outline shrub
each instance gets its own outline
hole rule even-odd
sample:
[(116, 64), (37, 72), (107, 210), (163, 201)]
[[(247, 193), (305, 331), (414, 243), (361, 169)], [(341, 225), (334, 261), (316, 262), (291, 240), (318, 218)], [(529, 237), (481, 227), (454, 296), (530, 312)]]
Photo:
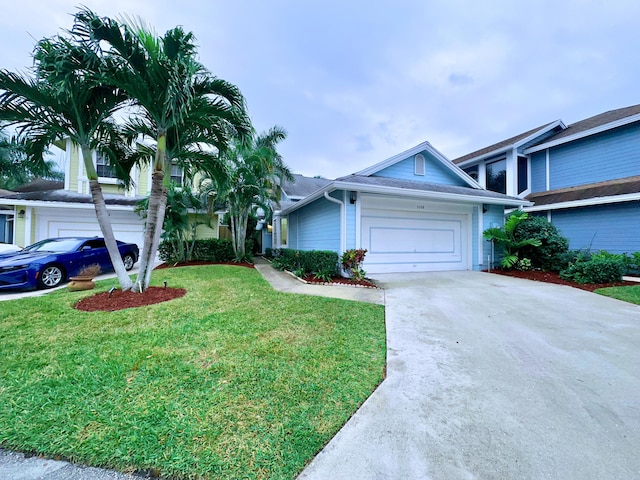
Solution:
[(354, 280), (360, 280), (365, 277), (366, 273), (361, 267), (367, 252), (367, 249), (351, 249), (344, 252), (341, 258), (341, 264), (344, 270), (348, 272)]
[(536, 247), (532, 245), (526, 245), (521, 248), (519, 253), (521, 257), (530, 259), (533, 268), (540, 268), (546, 270), (559, 271), (566, 267), (567, 263), (563, 264), (562, 257), (568, 250), (569, 243), (567, 238), (563, 237), (558, 231), (556, 227), (545, 218), (538, 216), (528, 216), (515, 227), (513, 234), (515, 240), (519, 242), (528, 239), (534, 239), (539, 241), (540, 245)]
[[(195, 241), (191, 258), (192, 261), (227, 262), (232, 261), (235, 257), (231, 240), (215, 239), (201, 239)], [(175, 249), (173, 242), (165, 241), (161, 241), (158, 252), (160, 259), (168, 263), (175, 263), (181, 261)]]
[(627, 269), (628, 263), (628, 258), (623, 254), (612, 254), (603, 251), (592, 255), (588, 260), (584, 260), (585, 256), (579, 256), (576, 262), (570, 265), (565, 269), (560, 272), (560, 277), (565, 279), (574, 281), (582, 284), (587, 283), (600, 284), (617, 282), (621, 280)]
[(502, 257), (501, 266), (506, 269), (516, 268), (519, 262), (526, 258), (522, 251), (526, 247), (539, 247), (541, 243), (540, 240), (533, 238), (527, 238), (517, 239), (515, 236), (515, 230), (520, 224), (529, 218), (528, 214), (523, 211), (515, 211), (507, 217), (503, 228), (498, 227), (494, 227), (487, 229), (483, 232), (483, 236), (486, 240), (494, 243)]
[(274, 252), (273, 266), (281, 270), (287, 270), (298, 273), (302, 272), (302, 276), (308, 274), (316, 275), (321, 274), (325, 277), (329, 278), (335, 275), (337, 271), (338, 253), (331, 251), (316, 250), (304, 251), (289, 249), (280, 249)]

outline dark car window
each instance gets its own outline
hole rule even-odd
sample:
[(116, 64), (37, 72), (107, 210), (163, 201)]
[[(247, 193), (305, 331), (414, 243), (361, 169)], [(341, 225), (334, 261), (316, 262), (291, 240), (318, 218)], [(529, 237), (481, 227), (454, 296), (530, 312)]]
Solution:
[(41, 251), (61, 253), (70, 252), (77, 250), (80, 244), (80, 241), (76, 239), (49, 239), (34, 244), (23, 249), (23, 252), (28, 252)]

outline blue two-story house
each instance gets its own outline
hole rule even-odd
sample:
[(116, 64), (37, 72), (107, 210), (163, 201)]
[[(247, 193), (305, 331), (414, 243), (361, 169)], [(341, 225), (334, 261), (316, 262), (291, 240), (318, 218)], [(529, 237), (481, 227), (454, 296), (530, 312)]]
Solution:
[(527, 200), (487, 190), (428, 143), (424, 143), (351, 175), (322, 183), (314, 192), (294, 202), (283, 203), (279, 211), (274, 212), (273, 246), (304, 250), (331, 250), (340, 253), (351, 248), (363, 248), (368, 250), (363, 267), (369, 273), (486, 269), (492, 254), (491, 244), (483, 240), (482, 233), (485, 228), (503, 225), (505, 208), (517, 208), (532, 204)]
[(523, 208), (535, 215), (544, 215), (568, 238), (572, 249), (606, 250), (612, 253), (628, 253), (640, 251), (640, 104), (603, 113), (569, 125), (558, 120), (523, 133), (452, 161), (487, 189), (528, 200), (535, 204)]

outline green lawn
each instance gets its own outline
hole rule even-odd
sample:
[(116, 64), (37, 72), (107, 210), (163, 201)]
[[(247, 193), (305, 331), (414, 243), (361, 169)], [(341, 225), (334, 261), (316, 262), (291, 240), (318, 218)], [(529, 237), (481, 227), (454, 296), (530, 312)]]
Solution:
[(76, 462), (126, 471), (153, 469), (173, 478), (258, 479), (294, 478), (356, 410), (383, 378), (385, 355), (384, 311), (383, 306), (275, 292), (254, 269), (231, 266), (200, 266), (155, 271), (152, 284), (187, 288), (186, 297), (157, 305), (108, 313), (78, 311), (71, 307), (78, 299), (113, 286), (114, 280), (99, 281), (97, 291), (72, 293), (62, 289), (48, 295), (0, 303), (0, 447), (59, 456)]
[(619, 287), (613, 287), (603, 288), (595, 290), (595, 293), (625, 301), (631, 303), (640, 305), (640, 285), (635, 286)]

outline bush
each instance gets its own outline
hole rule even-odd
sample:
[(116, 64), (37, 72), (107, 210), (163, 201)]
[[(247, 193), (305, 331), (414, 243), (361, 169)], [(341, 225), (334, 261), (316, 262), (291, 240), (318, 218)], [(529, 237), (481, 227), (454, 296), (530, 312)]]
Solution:
[[(191, 258), (192, 261), (227, 262), (233, 261), (235, 257), (231, 240), (215, 239), (196, 239)], [(160, 259), (171, 264), (181, 260), (174, 248), (174, 244), (168, 241), (163, 240), (160, 244), (158, 251)]]
[(560, 277), (565, 279), (574, 281), (581, 284), (588, 283), (596, 284), (611, 283), (620, 281), (627, 270), (628, 264), (628, 258), (623, 254), (612, 254), (602, 251), (593, 255), (587, 260), (582, 259), (586, 257), (579, 257), (577, 261), (559, 273)]
[(364, 261), (367, 250), (365, 249), (351, 249), (344, 252), (341, 258), (341, 264), (344, 270), (348, 272), (354, 280), (360, 280), (365, 277), (366, 273), (361, 267), (361, 266)]
[(533, 268), (539, 268), (552, 271), (559, 271), (567, 266), (565, 265), (560, 265), (561, 256), (567, 252), (569, 244), (568, 239), (560, 235), (556, 227), (545, 218), (538, 216), (529, 216), (516, 226), (514, 233), (515, 240), (520, 241), (527, 239), (535, 239), (540, 241), (540, 246), (536, 247), (529, 245), (522, 247), (520, 251), (520, 257), (530, 259)]
[(304, 251), (289, 249), (277, 249), (272, 252), (274, 256), (272, 263), (273, 266), (281, 270), (288, 270), (292, 272), (302, 273), (302, 275), (311, 274), (315, 275), (320, 274), (325, 278), (331, 277), (337, 273), (338, 253), (331, 251), (316, 250)]

